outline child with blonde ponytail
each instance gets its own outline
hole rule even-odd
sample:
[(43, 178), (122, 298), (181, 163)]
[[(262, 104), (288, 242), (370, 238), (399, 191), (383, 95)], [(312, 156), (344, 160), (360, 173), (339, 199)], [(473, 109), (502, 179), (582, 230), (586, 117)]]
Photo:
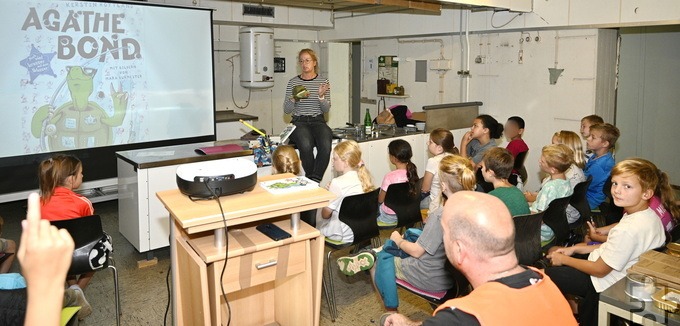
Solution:
[(333, 168), (339, 176), (331, 180), (327, 187), (330, 192), (334, 193), (337, 197), (330, 202), (329, 206), (322, 208), (316, 222), (317, 229), (327, 238), (344, 243), (351, 243), (354, 239), (353, 233), (349, 226), (339, 220), (338, 214), (342, 201), (345, 197), (359, 194), (371, 191), (375, 188), (372, 183), (370, 174), (361, 157), (362, 153), (357, 142), (352, 140), (348, 140), (339, 143), (334, 149), (332, 155), (332, 160)]

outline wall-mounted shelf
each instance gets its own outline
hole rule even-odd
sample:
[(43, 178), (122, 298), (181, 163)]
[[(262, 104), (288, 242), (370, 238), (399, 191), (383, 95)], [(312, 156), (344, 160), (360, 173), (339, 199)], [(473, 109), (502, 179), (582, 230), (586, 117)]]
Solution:
[(376, 94), (380, 97), (383, 98), (387, 97), (388, 98), (408, 98), (411, 96), (407, 95), (401, 95), (383, 94)]

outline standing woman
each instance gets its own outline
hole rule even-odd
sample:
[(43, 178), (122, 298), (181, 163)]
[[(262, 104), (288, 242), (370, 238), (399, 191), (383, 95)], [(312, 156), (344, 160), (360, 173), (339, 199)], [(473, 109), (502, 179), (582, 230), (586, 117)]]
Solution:
[[(322, 179), (329, 162), (331, 152), (332, 132), (326, 123), (323, 114), (329, 111), (331, 104), (329, 80), (318, 75), (318, 61), (315, 52), (310, 49), (304, 49), (299, 52), (298, 61), (301, 67), (301, 74), (289, 80), (287, 85), (284, 103), (284, 113), (292, 115), (292, 123), (297, 127), (290, 138), (299, 150), (303, 168), (307, 177), (318, 182)], [(316, 146), (317, 152), (316, 158), (313, 151)]]

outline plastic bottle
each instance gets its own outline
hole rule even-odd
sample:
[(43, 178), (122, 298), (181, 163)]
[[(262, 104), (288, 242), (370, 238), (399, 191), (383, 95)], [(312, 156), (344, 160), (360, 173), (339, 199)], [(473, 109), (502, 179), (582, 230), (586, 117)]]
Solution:
[(369, 109), (367, 107), (364, 120), (364, 124), (365, 132), (366, 135), (370, 135), (372, 131), (372, 119), (370, 115)]

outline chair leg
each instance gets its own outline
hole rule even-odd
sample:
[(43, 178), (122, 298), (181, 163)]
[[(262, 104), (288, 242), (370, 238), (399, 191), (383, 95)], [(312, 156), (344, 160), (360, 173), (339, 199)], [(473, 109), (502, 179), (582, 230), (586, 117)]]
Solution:
[(329, 301), (329, 309), (332, 321), (334, 322), (338, 315), (337, 308), (335, 300), (335, 296), (333, 280), (333, 269), (331, 265), (331, 255), (332, 251), (329, 251), (327, 255), (326, 264), (327, 268), (328, 280), (328, 287), (329, 293), (327, 293)]
[(112, 269), (113, 273), (114, 283), (114, 288), (116, 319), (116, 326), (120, 326), (120, 318), (121, 314), (120, 303), (119, 289), (118, 274), (117, 269), (112, 263), (112, 258), (111, 260), (111, 264), (109, 264), (108, 268)]
[(329, 307), (329, 314), (330, 312), (330, 301), (328, 285), (328, 281), (325, 277), (322, 281), (322, 289), (323, 295)]

